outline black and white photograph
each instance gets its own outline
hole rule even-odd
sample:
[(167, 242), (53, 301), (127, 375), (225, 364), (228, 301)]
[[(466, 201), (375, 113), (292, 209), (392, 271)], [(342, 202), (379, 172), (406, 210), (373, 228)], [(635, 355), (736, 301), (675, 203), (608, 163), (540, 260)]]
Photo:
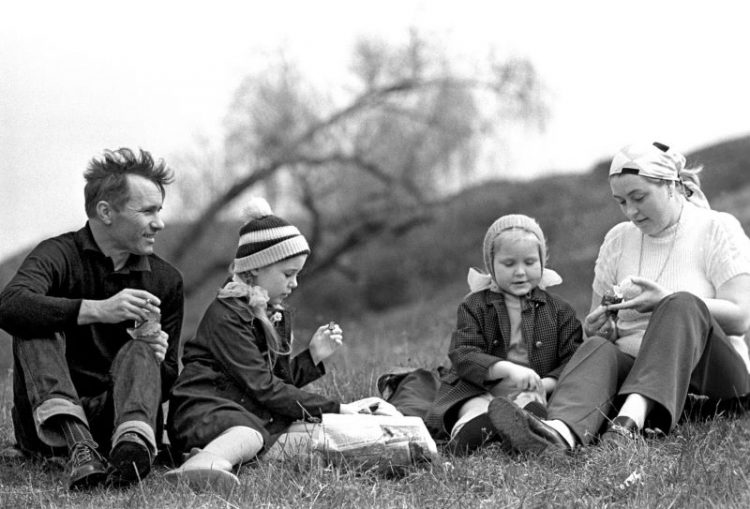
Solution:
[(750, 83), (748, 9), (740, 2), (488, 0), (151, 1), (32, 0), (0, 6), (0, 508), (570, 508), (744, 508), (750, 505)]

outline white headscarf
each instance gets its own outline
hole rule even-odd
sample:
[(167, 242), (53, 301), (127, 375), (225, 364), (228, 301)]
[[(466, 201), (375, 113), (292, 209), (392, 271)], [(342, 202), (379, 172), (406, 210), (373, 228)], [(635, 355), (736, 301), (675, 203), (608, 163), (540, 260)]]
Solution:
[(707, 198), (698, 185), (694, 182), (687, 180), (683, 181), (680, 175), (685, 168), (686, 160), (685, 156), (679, 152), (659, 142), (651, 143), (634, 143), (621, 148), (615, 155), (612, 160), (609, 172), (610, 176), (625, 173), (629, 170), (641, 176), (671, 181), (679, 182), (690, 191), (687, 200), (703, 208), (710, 208)]

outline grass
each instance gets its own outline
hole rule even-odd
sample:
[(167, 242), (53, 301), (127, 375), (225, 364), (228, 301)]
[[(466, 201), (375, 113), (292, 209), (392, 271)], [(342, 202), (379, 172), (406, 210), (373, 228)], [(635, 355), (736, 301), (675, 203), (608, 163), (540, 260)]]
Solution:
[[(750, 418), (746, 415), (735, 417), (719, 415), (707, 420), (686, 422), (666, 438), (641, 441), (613, 452), (594, 446), (566, 456), (510, 458), (493, 445), (465, 459), (443, 454), (440, 462), (428, 468), (415, 468), (399, 476), (386, 477), (371, 471), (362, 472), (310, 464), (280, 464), (262, 461), (240, 469), (241, 488), (225, 499), (212, 494), (195, 494), (184, 486), (172, 487), (162, 478), (167, 467), (159, 466), (141, 483), (125, 489), (97, 489), (87, 493), (71, 493), (65, 487), (63, 470), (51, 462), (0, 460), (0, 507), (73, 507), (102, 509), (146, 507), (173, 508), (267, 508), (286, 507), (427, 508), (582, 507), (613, 508), (750, 507)], [(343, 323), (347, 346), (329, 366), (329, 374), (311, 388), (349, 400), (376, 394), (375, 380), (389, 366), (435, 367), (444, 361), (455, 309), (438, 305), (434, 301), (393, 313), (363, 319), (359, 324)], [(12, 443), (9, 377), (0, 392), (0, 440), (4, 446)], [(624, 482), (630, 477), (638, 478), (631, 485)]]

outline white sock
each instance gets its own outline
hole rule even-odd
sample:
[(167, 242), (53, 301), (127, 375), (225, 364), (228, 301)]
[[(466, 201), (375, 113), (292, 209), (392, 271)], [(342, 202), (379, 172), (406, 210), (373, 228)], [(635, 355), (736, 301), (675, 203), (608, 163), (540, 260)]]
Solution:
[(230, 428), (213, 440), (203, 448), (203, 451), (227, 460), (233, 465), (249, 461), (256, 456), (263, 446), (264, 442), (262, 436), (257, 430), (244, 426), (235, 426)]
[(571, 449), (575, 448), (577, 441), (575, 437), (570, 429), (563, 421), (559, 420), (543, 420), (543, 422), (557, 431), (563, 438), (567, 442)]
[(642, 429), (644, 425), (646, 416), (653, 406), (653, 401), (637, 393), (630, 393), (627, 397), (618, 414), (618, 416), (625, 416), (630, 418), (637, 424), (639, 429)]

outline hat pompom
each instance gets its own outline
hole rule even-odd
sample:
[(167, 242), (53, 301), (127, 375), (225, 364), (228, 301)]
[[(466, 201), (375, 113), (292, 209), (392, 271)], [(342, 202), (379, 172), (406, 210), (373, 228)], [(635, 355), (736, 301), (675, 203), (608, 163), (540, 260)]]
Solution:
[(273, 213), (270, 205), (263, 197), (256, 196), (251, 198), (247, 205), (243, 210), (243, 218), (245, 222), (262, 218), (273, 215)]

